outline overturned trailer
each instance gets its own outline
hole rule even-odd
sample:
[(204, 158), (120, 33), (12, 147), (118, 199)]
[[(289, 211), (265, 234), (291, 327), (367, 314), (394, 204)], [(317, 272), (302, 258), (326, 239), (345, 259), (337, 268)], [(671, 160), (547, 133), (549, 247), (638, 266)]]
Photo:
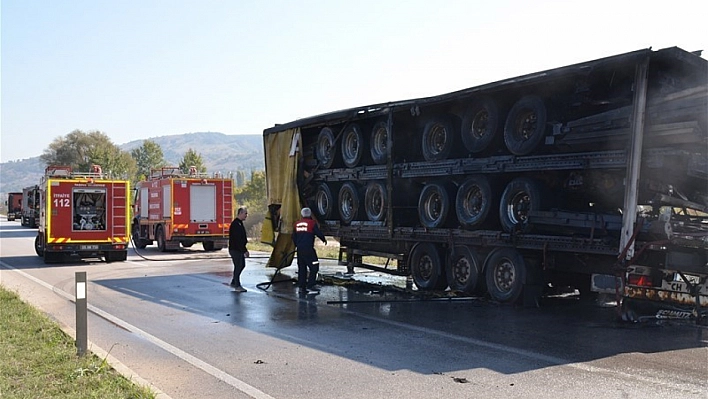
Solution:
[[(271, 227), (279, 233), (271, 264), (275, 265), (288, 249), (292, 223), (300, 206), (311, 206), (325, 234), (338, 238), (341, 245), (340, 261), (350, 267), (369, 267), (411, 277), (420, 290), (450, 289), (472, 294), (486, 293), (500, 303), (535, 299), (551, 286), (573, 286), (582, 293), (613, 292), (620, 296), (624, 317), (634, 320), (644, 316), (702, 319), (708, 310), (708, 62), (698, 54), (674, 47), (655, 51), (645, 49), (496, 82), (437, 96), (347, 109), (275, 126), (264, 131), (266, 166)], [(397, 260), (395, 270), (365, 264), (362, 259), (369, 254)]]

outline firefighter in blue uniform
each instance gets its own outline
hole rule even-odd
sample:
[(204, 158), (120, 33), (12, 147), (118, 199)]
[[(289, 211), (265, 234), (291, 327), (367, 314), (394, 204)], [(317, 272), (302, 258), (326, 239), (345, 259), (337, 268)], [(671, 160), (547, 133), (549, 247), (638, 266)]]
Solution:
[(319, 272), (319, 261), (314, 246), (314, 240), (316, 235), (326, 246), (327, 242), (316, 221), (312, 219), (312, 213), (310, 208), (305, 207), (301, 211), (302, 219), (298, 220), (294, 225), (293, 236), (293, 241), (297, 249), (298, 275), (298, 288), (300, 293), (314, 294), (315, 295), (319, 293), (319, 289), (315, 286), (318, 270)]

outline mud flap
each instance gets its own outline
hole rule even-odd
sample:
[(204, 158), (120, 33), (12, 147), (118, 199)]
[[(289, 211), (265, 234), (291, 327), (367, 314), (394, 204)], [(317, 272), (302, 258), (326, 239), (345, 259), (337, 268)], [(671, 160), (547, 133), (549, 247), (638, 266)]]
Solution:
[(647, 301), (631, 298), (623, 298), (621, 306), (620, 317), (624, 321), (636, 323), (657, 320), (695, 321), (699, 325), (708, 325), (708, 307), (702, 307), (698, 309), (692, 306), (671, 304), (651, 301)]

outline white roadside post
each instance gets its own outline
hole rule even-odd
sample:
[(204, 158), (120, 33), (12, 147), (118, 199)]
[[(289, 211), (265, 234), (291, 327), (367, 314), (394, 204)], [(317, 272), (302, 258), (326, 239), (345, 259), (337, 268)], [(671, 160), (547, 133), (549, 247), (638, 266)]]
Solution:
[(87, 348), (87, 310), (86, 287), (86, 272), (75, 272), (76, 291), (76, 297), (75, 301), (76, 307), (76, 343), (78, 356), (82, 356), (86, 354)]

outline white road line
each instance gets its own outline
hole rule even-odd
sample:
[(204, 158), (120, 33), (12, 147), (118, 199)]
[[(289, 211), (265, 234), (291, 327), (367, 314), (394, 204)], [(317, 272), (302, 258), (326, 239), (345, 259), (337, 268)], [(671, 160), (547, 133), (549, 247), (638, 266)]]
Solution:
[[(119, 318), (92, 305), (87, 305), (88, 310), (145, 339), (157, 346), (224, 382), (255, 399), (276, 399), (269, 395), (215, 367), (164, 341)], [(74, 301), (74, 296), (54, 287), (47, 283), (27, 273), (17, 269), (4, 262), (0, 261), (0, 265), (16, 272), (42, 286), (58, 294), (62, 297), (69, 301)]]

